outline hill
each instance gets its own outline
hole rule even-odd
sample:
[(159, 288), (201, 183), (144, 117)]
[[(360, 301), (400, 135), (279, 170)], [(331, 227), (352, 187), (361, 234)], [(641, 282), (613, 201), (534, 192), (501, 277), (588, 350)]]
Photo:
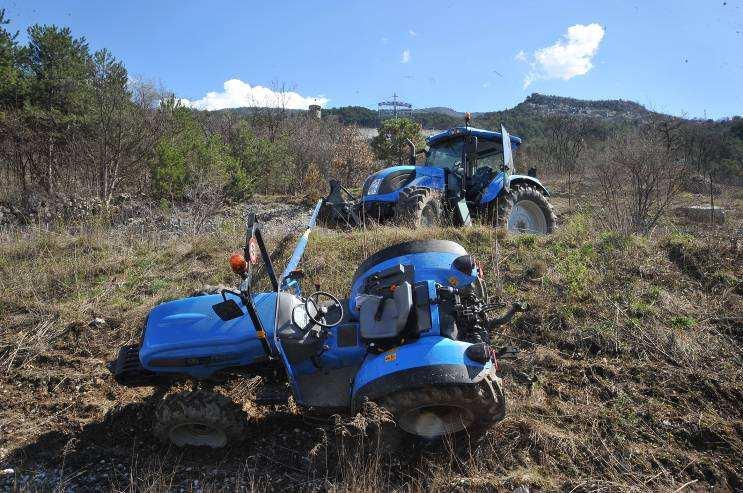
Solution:
[[(542, 131), (544, 119), (551, 117), (562, 117), (569, 116), (595, 118), (599, 124), (618, 125), (629, 123), (647, 122), (651, 117), (665, 116), (650, 111), (638, 103), (624, 100), (585, 100), (534, 93), (512, 108), (498, 111), (472, 112), (473, 124), (487, 128), (499, 128), (501, 123), (505, 123), (521, 136), (532, 137)], [(442, 129), (463, 124), (465, 112), (442, 106), (413, 109), (413, 119), (421, 124), (424, 129)], [(374, 128), (378, 127), (378, 118), (376, 110), (360, 106), (347, 106), (323, 109), (323, 115), (337, 117), (343, 124), (354, 124), (361, 127)], [(225, 111), (233, 111), (243, 115), (252, 110), (245, 108)], [(302, 113), (304, 110), (291, 110), (292, 113)]]
[(624, 100), (584, 100), (566, 97), (555, 96), (533, 93), (512, 110), (517, 110), (521, 107), (527, 108), (545, 116), (589, 116), (613, 120), (618, 119), (637, 120), (646, 119), (652, 114), (645, 107), (635, 102)]

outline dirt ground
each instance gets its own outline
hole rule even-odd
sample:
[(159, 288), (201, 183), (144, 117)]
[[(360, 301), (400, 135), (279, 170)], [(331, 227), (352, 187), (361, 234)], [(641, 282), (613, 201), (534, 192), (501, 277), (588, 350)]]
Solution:
[[(0, 490), (125, 491), (385, 490), (506, 491), (743, 491), (743, 297), (740, 230), (743, 217), (743, 192), (727, 189), (719, 201), (732, 210), (724, 226), (696, 225), (668, 216), (650, 238), (622, 238), (606, 232), (592, 219), (591, 210), (600, 206), (583, 191), (568, 200), (558, 182), (553, 199), (562, 228), (548, 239), (528, 236), (500, 238), (489, 228), (445, 229), (423, 232), (381, 228), (358, 232), (319, 231), (312, 236), (304, 264), (305, 272), (333, 293), (345, 294), (353, 269), (367, 255), (392, 242), (433, 235), (458, 241), (485, 263), (490, 288), (501, 301), (526, 300), (533, 308), (505, 329), (498, 341), (521, 347), (517, 362), (502, 365), (510, 414), (480, 442), (469, 446), (379, 442), (377, 409), (358, 416), (325, 416), (290, 405), (256, 409), (250, 402), (257, 382), (234, 378), (221, 388), (251, 414), (250, 431), (243, 444), (223, 450), (177, 449), (158, 443), (151, 435), (152, 411), (166, 389), (125, 389), (114, 382), (105, 366), (121, 345), (136, 341), (147, 313), (156, 303), (190, 294), (206, 285), (234, 283), (225, 259), (242, 241), (240, 210), (228, 209), (202, 233), (146, 225), (111, 227), (91, 220), (53, 228), (12, 228), (0, 232)], [(283, 265), (309, 212), (304, 206), (261, 204), (278, 265)], [(687, 203), (703, 201), (705, 197), (689, 195)]]

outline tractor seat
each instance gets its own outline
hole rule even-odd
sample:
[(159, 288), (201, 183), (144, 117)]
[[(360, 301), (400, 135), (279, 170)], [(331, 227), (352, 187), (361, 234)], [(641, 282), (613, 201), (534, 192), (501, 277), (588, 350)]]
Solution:
[(369, 340), (393, 338), (399, 336), (405, 328), (413, 306), (413, 295), (411, 282), (405, 281), (399, 284), (391, 295), (383, 296), (368, 294), (361, 295), (360, 312), (360, 332), (363, 339)]

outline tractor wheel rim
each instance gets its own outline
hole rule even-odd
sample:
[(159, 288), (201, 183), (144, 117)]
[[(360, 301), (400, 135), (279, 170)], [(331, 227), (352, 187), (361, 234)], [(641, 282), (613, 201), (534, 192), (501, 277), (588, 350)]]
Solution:
[(169, 437), (172, 443), (178, 446), (206, 446), (214, 448), (218, 448), (224, 446), (227, 441), (226, 433), (220, 428), (208, 423), (200, 422), (188, 422), (186, 423), (181, 423), (172, 427), (169, 432)]
[(474, 415), (470, 409), (451, 404), (422, 406), (408, 411), (398, 418), (398, 423), (401, 428), (409, 433), (425, 438), (431, 439), (458, 432), (463, 430), (474, 422)]
[(530, 200), (520, 200), (514, 205), (508, 218), (508, 231), (516, 233), (547, 234), (547, 222), (544, 213), (537, 203)]

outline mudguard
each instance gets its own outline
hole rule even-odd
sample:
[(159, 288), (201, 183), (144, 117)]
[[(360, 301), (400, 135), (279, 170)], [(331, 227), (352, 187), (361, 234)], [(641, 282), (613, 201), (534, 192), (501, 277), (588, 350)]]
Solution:
[(509, 181), (509, 186), (513, 186), (518, 184), (523, 183), (530, 185), (536, 188), (549, 198), (550, 194), (548, 190), (537, 178), (527, 175), (520, 175), (511, 175)]
[(499, 172), (490, 182), (481, 196), (480, 200), (480, 204), (487, 204), (498, 197), (504, 187), (505, 180), (505, 176), (506, 176), (504, 172)]
[[(504, 188), (505, 178), (505, 173), (499, 172), (486, 188), (481, 197), (479, 203), (484, 205), (489, 203), (498, 197)], [(548, 197), (550, 196), (549, 192), (543, 184), (536, 178), (526, 175), (511, 175), (508, 179), (508, 184), (509, 188), (515, 185), (522, 184), (527, 184), (536, 188)]]
[(424, 337), (380, 354), (368, 354), (354, 379), (352, 399), (352, 408), (356, 410), (365, 398), (374, 400), (397, 391), (416, 388), (427, 385), (476, 384), (489, 374), (495, 377), (495, 365), (490, 361), (480, 363), (469, 358), (465, 353), (470, 343), (432, 336)]

